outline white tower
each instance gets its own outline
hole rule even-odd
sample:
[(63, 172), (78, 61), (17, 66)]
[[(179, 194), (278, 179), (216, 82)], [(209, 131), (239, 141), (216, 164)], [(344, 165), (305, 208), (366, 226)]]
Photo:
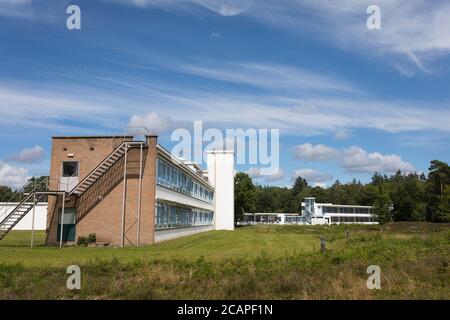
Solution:
[(207, 153), (207, 167), (209, 180), (215, 190), (214, 193), (214, 207), (215, 211), (214, 220), (216, 230), (234, 230), (234, 151), (218, 150), (214, 150)]

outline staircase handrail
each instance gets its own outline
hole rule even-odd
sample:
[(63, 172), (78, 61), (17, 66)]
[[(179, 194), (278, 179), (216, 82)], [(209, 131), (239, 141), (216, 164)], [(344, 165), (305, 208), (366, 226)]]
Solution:
[(18, 209), (19, 208), (25, 203), (33, 196), (34, 196), (35, 191), (32, 191), (32, 192), (28, 194), (29, 195), (25, 197), (10, 213), (8, 213), (4, 219), (0, 221), (0, 227), (4, 222), (8, 221), (9, 217), (15, 213)]
[(98, 165), (77, 184), (68, 194), (71, 195), (75, 192), (75, 190), (91, 177), (91, 175), (107, 162), (113, 154), (119, 150), (120, 148), (125, 147), (125, 152), (129, 151), (128, 150), (127, 147), (131, 145), (142, 145), (145, 143), (141, 141), (124, 141), (117, 147)]
[(143, 129), (144, 133), (145, 132), (144, 136), (146, 136), (150, 135), (150, 131), (147, 127), (143, 126), (128, 126), (124, 127), (122, 132), (119, 134), (114, 135), (111, 139), (111, 145), (113, 148), (117, 148), (114, 145), (114, 140), (116, 140), (118, 138), (122, 138), (122, 142), (126, 142), (126, 138), (128, 137), (132, 137), (133, 140), (134, 136), (135, 135), (127, 135), (126, 130), (129, 129)]
[[(22, 196), (28, 197), (25, 194), (25, 186), (29, 183), (29, 179), (19, 190), (21, 190), (19, 192), (15, 192), (13, 196), (0, 207), (0, 222), (7, 218), (7, 214), (8, 208), (11, 206), (8, 204), (14, 203), (21, 202)], [(33, 184), (33, 189), (29, 192), (32, 193), (42, 186), (46, 182), (48, 186), (49, 177), (45, 177), (47, 178), (37, 184)], [(3, 218), (2, 220), (2, 216), (6, 216)], [(17, 197), (18, 199), (20, 201), (17, 201)]]

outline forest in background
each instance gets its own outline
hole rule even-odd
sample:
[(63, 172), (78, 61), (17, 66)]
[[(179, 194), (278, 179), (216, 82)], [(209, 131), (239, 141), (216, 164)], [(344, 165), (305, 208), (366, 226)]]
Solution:
[(300, 213), (300, 203), (307, 197), (316, 197), (316, 202), (323, 203), (343, 204), (350, 205), (369, 205), (373, 206), (380, 222), (402, 221), (450, 222), (450, 168), (447, 163), (437, 160), (433, 160), (430, 165), (428, 175), (413, 173), (404, 174), (399, 171), (392, 175), (382, 175), (378, 173), (374, 173), (369, 183), (362, 183), (356, 180), (348, 183), (342, 183), (337, 180), (328, 188), (310, 186), (304, 178), (298, 177), (291, 188), (271, 186), (255, 185), (249, 175), (241, 172), (235, 175), (235, 216), (237, 221), (242, 221), (244, 212), (273, 213)]

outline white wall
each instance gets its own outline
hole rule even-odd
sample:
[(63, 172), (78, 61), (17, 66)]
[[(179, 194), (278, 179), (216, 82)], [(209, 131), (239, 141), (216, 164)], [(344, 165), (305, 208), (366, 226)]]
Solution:
[(215, 189), (214, 196), (214, 208), (215, 206), (214, 223), (217, 230), (234, 230), (234, 151), (221, 151), (215, 150), (207, 152), (207, 169), (210, 182)]
[[(47, 214), (48, 203), (38, 203), (35, 208), (35, 230), (46, 230)], [(12, 230), (32, 230), (32, 216), (33, 210), (31, 210), (26, 216), (22, 218), (20, 222)], [(10, 213), (19, 203), (0, 203), (0, 221), (3, 221), (8, 213)]]

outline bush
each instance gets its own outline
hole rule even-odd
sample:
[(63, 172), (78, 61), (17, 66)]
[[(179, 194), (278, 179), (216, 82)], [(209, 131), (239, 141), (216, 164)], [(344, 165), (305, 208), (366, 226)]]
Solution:
[(89, 234), (87, 238), (88, 243), (95, 243), (96, 241), (96, 235), (95, 233), (93, 234)]
[(87, 246), (92, 243), (95, 243), (96, 241), (96, 235), (95, 233), (93, 234), (89, 234), (87, 237), (83, 236), (79, 236), (78, 238), (77, 245)]

